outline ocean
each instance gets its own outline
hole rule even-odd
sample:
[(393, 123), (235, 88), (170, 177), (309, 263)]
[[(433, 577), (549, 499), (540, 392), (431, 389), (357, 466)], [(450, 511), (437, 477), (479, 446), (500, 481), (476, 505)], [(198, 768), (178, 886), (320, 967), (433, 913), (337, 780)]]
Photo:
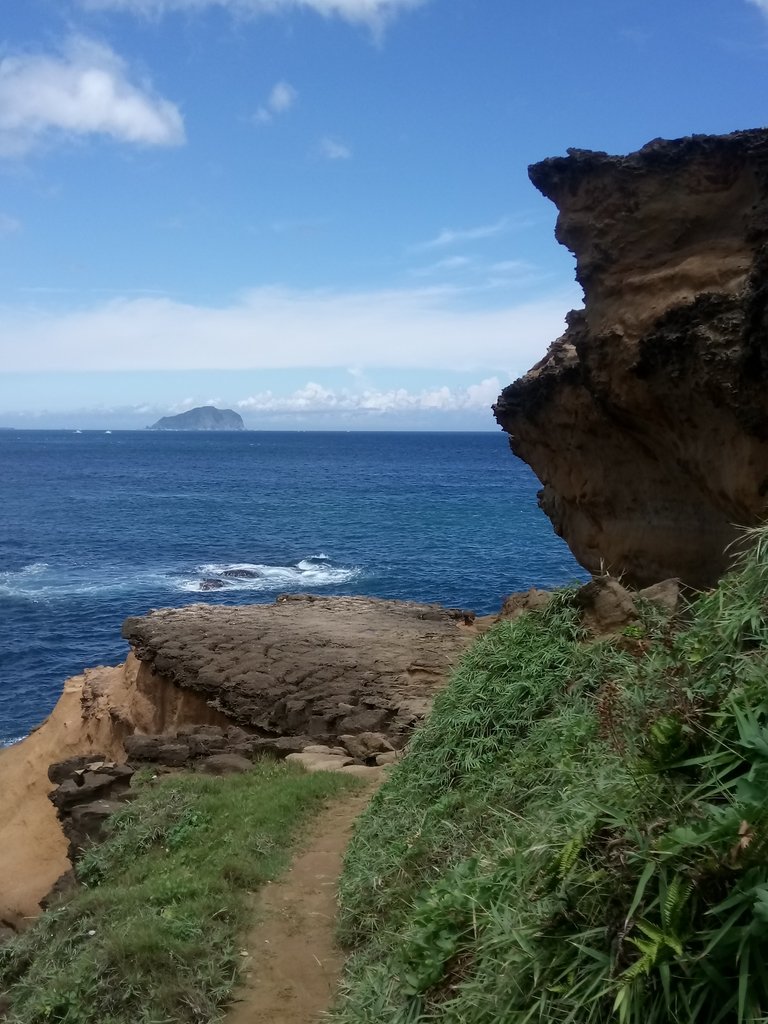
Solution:
[(123, 618), (157, 608), (203, 601), (224, 604), (269, 602), (283, 592), (371, 596), (431, 602), (488, 613), (497, 609), (506, 594), (532, 586), (552, 587), (584, 575), (536, 505), (536, 476), (510, 453), (504, 433), (338, 433), (312, 432), (170, 433), (146, 431), (0, 431), (1, 518), (0, 523), (0, 746), (24, 736), (53, 708), (65, 679), (89, 666), (119, 663), (128, 651), (119, 634)]

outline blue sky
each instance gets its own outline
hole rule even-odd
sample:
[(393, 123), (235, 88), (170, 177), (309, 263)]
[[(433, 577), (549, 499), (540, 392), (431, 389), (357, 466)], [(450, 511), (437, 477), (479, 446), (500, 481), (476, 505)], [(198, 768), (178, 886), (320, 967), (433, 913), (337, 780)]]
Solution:
[(250, 426), (282, 428), (495, 429), (488, 407), (499, 389), (530, 366), (561, 331), (566, 310), (580, 303), (571, 256), (553, 240), (555, 210), (527, 181), (527, 164), (575, 146), (627, 153), (653, 138), (763, 126), (768, 92), (768, 0), (208, 0), (4, 0), (0, 66), (0, 426), (143, 426), (160, 415), (210, 401), (239, 409)]

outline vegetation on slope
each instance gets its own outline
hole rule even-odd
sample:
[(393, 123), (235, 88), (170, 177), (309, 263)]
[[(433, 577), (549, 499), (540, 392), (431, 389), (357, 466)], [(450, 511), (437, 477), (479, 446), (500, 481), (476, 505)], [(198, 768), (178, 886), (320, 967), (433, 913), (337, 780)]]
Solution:
[(238, 937), (250, 912), (246, 894), (271, 879), (285, 866), (297, 828), (328, 798), (356, 784), (356, 780), (338, 774), (308, 773), (266, 760), (246, 774), (219, 778), (199, 775), (178, 775), (141, 787), (138, 797), (112, 820), (111, 836), (87, 854), (77, 867), (83, 886), (71, 900), (44, 914), (30, 931), (0, 950), (0, 992), (10, 1003), (7, 1020), (13, 1024), (156, 1024), (217, 1021), (236, 981), (239, 958)]
[(693, 606), (685, 628), (674, 630), (646, 607), (640, 624), (613, 638), (595, 640), (584, 633), (571, 591), (559, 593), (545, 609), (497, 626), (468, 653), (403, 761), (365, 813), (348, 854), (342, 885), (341, 937), (354, 950), (336, 1019), (339, 1024), (524, 1024), (601, 1024), (615, 1021), (624, 1024), (730, 1024), (768, 1020), (768, 532), (764, 529), (738, 570)]

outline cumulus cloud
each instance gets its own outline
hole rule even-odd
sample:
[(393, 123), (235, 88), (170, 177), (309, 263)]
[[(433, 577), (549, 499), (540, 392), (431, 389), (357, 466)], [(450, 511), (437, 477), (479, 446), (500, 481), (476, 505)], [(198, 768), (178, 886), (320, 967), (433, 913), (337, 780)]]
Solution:
[(156, 94), (148, 82), (131, 82), (125, 62), (109, 46), (77, 36), (70, 40), (59, 55), (27, 54), (6, 57), (0, 61), (0, 156), (17, 157), (24, 155), (41, 143), (57, 137), (63, 138), (87, 135), (106, 135), (123, 142), (149, 146), (177, 145), (185, 141), (182, 116), (174, 104)]
[(318, 148), (318, 152), (321, 158), (332, 161), (351, 159), (352, 153), (351, 149), (345, 144), (328, 136), (324, 136), (320, 141)]
[(46, 368), (51, 371), (229, 369), (328, 367), (400, 367), (469, 370), (485, 367), (521, 372), (542, 355), (550, 341), (562, 332), (565, 311), (581, 301), (576, 285), (535, 301), (481, 309), (467, 304), (466, 294), (445, 288), (397, 289), (361, 292), (307, 291), (278, 287), (262, 287), (225, 306), (201, 305), (151, 297), (126, 297), (68, 312), (44, 313), (34, 308), (0, 310), (0, 363), (7, 372)]
[(289, 82), (279, 81), (273, 87), (265, 103), (259, 107), (254, 116), (254, 122), (261, 124), (271, 123), (275, 116), (287, 112), (295, 103), (298, 97), (298, 92)]
[(464, 388), (437, 387), (418, 391), (410, 391), (404, 388), (383, 390), (367, 389), (360, 391), (327, 388), (315, 382), (309, 382), (289, 395), (277, 395), (268, 390), (238, 401), (237, 406), (243, 411), (262, 414), (318, 414), (336, 413), (389, 414), (423, 412), (462, 412), (488, 409), (498, 396), (502, 387), (498, 377), (493, 376)]
[(428, 0), (80, 0), (82, 6), (90, 9), (105, 10), (122, 10), (146, 16), (156, 16), (176, 11), (193, 12), (215, 7), (227, 9), (239, 15), (281, 14), (299, 10), (309, 10), (325, 17), (338, 17), (352, 23), (363, 24), (375, 29), (380, 28), (391, 18), (402, 11), (420, 6)]

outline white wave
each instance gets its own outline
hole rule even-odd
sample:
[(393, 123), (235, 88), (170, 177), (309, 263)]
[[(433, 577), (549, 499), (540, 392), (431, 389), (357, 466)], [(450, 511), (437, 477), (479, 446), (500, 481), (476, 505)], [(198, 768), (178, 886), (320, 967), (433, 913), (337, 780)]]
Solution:
[(0, 579), (33, 576), (42, 574), (50, 568), (47, 562), (35, 562), (24, 566), (20, 570), (0, 572)]
[(0, 597), (19, 598), (39, 602), (69, 598), (85, 595), (117, 594), (123, 592), (150, 588), (154, 589), (168, 587), (167, 573), (154, 571), (134, 572), (124, 566), (79, 564), (54, 566), (39, 561), (16, 571), (0, 572)]
[(54, 568), (47, 563), (32, 563), (15, 572), (0, 572), (0, 596), (29, 599), (35, 601), (69, 597), (106, 591), (118, 591), (127, 589), (135, 583), (123, 570), (105, 567), (78, 566)]
[(238, 563), (209, 563), (198, 566), (196, 578), (188, 578), (177, 581), (178, 589), (187, 592), (207, 592), (242, 591), (273, 592), (283, 589), (297, 589), (345, 584), (361, 575), (360, 568), (332, 566), (326, 555), (315, 555), (289, 566), (242, 562)]
[(361, 570), (355, 567), (334, 566), (325, 554), (317, 554), (301, 560), (293, 565), (274, 565), (248, 562), (208, 563), (186, 571), (180, 567), (151, 568), (136, 572), (123, 566), (91, 565), (52, 566), (44, 562), (32, 563), (18, 570), (0, 572), (0, 597), (19, 598), (37, 602), (47, 602), (77, 597), (155, 591), (198, 593), (212, 592), (247, 591), (265, 593), (342, 585), (360, 576)]
[(14, 745), (20, 742), (26, 738), (25, 734), (13, 737), (7, 738), (0, 738), (0, 750)]

